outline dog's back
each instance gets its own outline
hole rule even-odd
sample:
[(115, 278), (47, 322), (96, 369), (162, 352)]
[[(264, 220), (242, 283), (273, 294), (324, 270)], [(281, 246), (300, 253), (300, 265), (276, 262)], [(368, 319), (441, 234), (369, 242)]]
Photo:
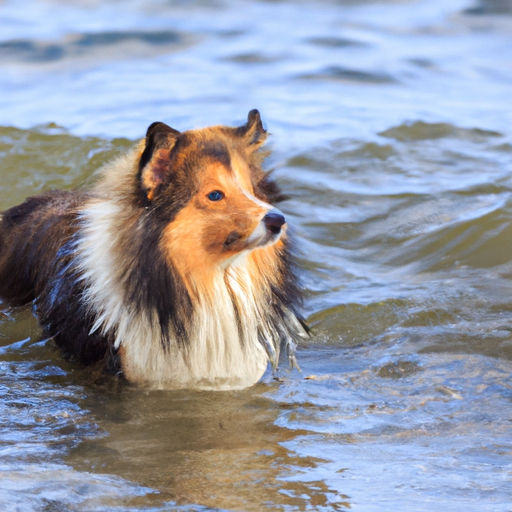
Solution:
[(1, 215), (0, 230), (0, 296), (12, 305), (22, 305), (34, 300), (47, 285), (55, 270), (56, 255), (66, 240), (72, 236), (77, 228), (77, 209), (83, 201), (83, 195), (76, 192), (52, 191), (42, 195), (28, 198), (25, 202), (6, 211)]

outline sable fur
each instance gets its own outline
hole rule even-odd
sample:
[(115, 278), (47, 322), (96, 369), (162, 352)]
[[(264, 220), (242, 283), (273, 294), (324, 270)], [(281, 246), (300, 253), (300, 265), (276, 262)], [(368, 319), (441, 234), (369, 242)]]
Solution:
[[(259, 150), (267, 137), (257, 111), (250, 111), (247, 123), (237, 128), (219, 126), (180, 133), (161, 122), (150, 125), (144, 142), (105, 167), (97, 184), (90, 190), (65, 192), (53, 191), (31, 198), (2, 214), (0, 225), (0, 296), (13, 307), (34, 301), (34, 309), (42, 326), (67, 355), (87, 365), (103, 361), (108, 370), (123, 374), (128, 380), (160, 387), (188, 387), (226, 389), (250, 386), (261, 377), (269, 360), (276, 365), (283, 345), (293, 363), (295, 342), (304, 334), (300, 312), (301, 296), (286, 225), (270, 229), (267, 213), (277, 211), (270, 204), (283, 198), (276, 184), (260, 169), (264, 154)], [(209, 200), (211, 190), (223, 192), (221, 201)]]

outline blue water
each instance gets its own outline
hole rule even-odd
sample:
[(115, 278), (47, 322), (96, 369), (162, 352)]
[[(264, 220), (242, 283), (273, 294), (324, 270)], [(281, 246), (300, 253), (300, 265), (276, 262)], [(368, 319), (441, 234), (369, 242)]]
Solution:
[(297, 350), (302, 373), (281, 369), (278, 381), (269, 372), (255, 388), (233, 393), (146, 392), (101, 379), (62, 359), (50, 340), (43, 340), (29, 309), (11, 310), (0, 304), (0, 505), (4, 511), (281, 510), (440, 511), (512, 512), (512, 105), (512, 3), (508, 0), (297, 1), (184, 1), (6, 0), (0, 3), (0, 210), (18, 203), (26, 196), (52, 188), (69, 188), (93, 182), (95, 169), (140, 138), (152, 121), (162, 120), (180, 131), (213, 124), (243, 124), (250, 109), (258, 108), (271, 135), (268, 165), (290, 199), (281, 206), (297, 235), (312, 338)]

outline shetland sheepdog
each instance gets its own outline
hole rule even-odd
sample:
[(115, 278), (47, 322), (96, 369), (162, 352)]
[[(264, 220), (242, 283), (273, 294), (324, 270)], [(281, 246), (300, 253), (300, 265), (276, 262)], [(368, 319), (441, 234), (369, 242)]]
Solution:
[(257, 110), (250, 111), (246, 124), (239, 127), (218, 126), (180, 132), (159, 121), (150, 125), (145, 138), (133, 150), (103, 167), (96, 185), (88, 190), (46, 192), (2, 213), (0, 221), (0, 297), (12, 307), (32, 302), (34, 311), (47, 336), (52, 337), (66, 355), (86, 365), (97, 364), (131, 382), (162, 388), (237, 389), (250, 386), (261, 378), (269, 363), (276, 367), (281, 350), (294, 365), (294, 348), (307, 329), (300, 314), (301, 296), (289, 234), (283, 213), (271, 204), (283, 198), (276, 184), (261, 167), (265, 154), (261, 148), (267, 136)]

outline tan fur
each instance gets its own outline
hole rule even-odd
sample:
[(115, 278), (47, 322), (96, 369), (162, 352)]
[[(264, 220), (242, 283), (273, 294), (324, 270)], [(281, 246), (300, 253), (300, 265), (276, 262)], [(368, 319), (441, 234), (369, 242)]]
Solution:
[[(204, 292), (210, 287), (214, 270), (222, 266), (224, 261), (243, 251), (253, 249), (247, 241), (263, 217), (272, 208), (248, 194), (235, 175), (217, 163), (206, 167), (201, 178), (201, 186), (198, 192), (185, 208), (181, 210), (176, 219), (166, 229), (162, 241), (169, 258), (179, 271), (189, 287), (189, 292), (194, 294), (197, 286)], [(242, 237), (228, 249), (223, 248), (224, 242), (229, 234), (235, 230)], [(226, 195), (222, 201), (212, 202), (207, 199), (207, 194), (214, 190), (220, 190)]]

